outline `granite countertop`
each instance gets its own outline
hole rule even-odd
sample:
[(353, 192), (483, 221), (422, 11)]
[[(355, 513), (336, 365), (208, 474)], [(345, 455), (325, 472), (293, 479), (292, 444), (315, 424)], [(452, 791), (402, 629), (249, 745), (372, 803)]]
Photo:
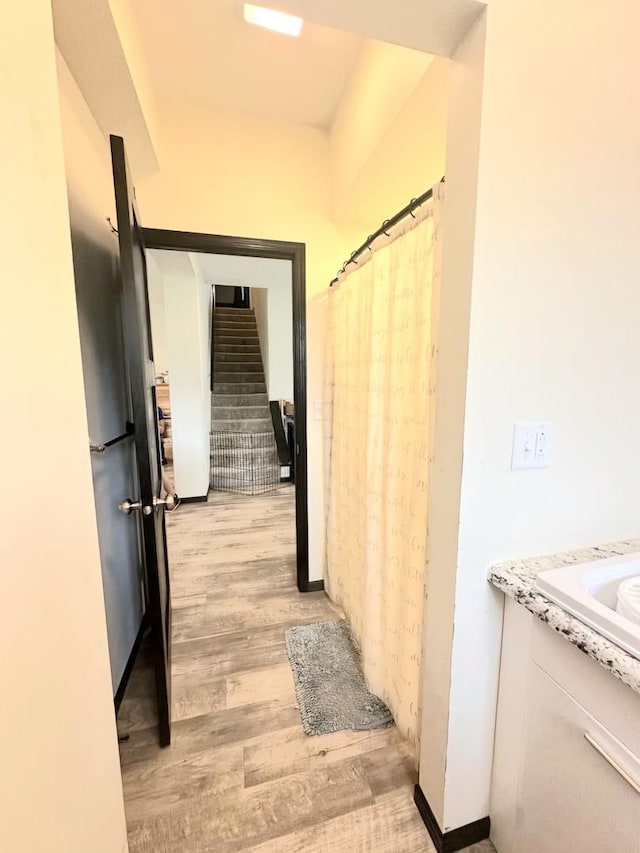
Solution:
[(546, 598), (536, 587), (536, 577), (539, 572), (572, 564), (591, 561), (640, 551), (640, 540), (632, 540), (535, 558), (502, 562), (491, 567), (487, 576), (491, 583), (524, 607), (634, 690), (640, 694), (640, 661)]

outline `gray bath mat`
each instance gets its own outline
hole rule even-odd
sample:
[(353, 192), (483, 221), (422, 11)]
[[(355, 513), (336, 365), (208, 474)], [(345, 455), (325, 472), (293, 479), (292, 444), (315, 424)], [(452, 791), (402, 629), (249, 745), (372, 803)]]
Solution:
[(307, 735), (319, 735), (346, 729), (367, 730), (387, 725), (393, 721), (391, 713), (385, 704), (367, 689), (362, 672), (359, 654), (346, 622), (342, 620), (291, 627), (286, 631), (285, 638), (304, 730)]

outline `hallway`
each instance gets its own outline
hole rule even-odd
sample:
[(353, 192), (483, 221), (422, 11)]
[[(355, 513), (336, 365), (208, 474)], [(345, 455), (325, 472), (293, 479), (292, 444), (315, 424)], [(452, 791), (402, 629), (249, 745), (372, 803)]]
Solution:
[(131, 738), (120, 745), (130, 853), (178, 853), (249, 851), (268, 853), (339, 851), (354, 853), (433, 850), (412, 799), (415, 778), (409, 751), (394, 727), (370, 732), (344, 732), (309, 738), (302, 731), (284, 640), (286, 626), (335, 618), (335, 612), (324, 593), (298, 594), (295, 584), (294, 488), (288, 487), (254, 498), (212, 492), (207, 504), (185, 506), (167, 519), (173, 602), (173, 746), (161, 751), (153, 724), (153, 676), (144, 654), (140, 656), (119, 715), (118, 730)]

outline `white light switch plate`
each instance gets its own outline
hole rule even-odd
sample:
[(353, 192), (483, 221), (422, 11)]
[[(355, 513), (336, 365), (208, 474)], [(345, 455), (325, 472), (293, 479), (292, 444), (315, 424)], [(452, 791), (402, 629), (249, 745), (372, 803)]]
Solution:
[(318, 400), (314, 400), (312, 405), (313, 419), (317, 421), (327, 421), (331, 420), (332, 412), (332, 405), (330, 401)]
[(516, 423), (514, 430), (511, 468), (515, 470), (523, 469), (548, 467), (550, 463), (552, 436), (552, 425), (547, 422), (533, 422), (529, 423)]

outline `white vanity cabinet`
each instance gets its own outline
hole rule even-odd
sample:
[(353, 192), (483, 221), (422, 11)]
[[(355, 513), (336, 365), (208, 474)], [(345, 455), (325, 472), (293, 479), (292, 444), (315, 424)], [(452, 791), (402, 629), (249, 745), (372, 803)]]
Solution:
[(500, 853), (640, 853), (640, 696), (508, 598), (506, 604), (491, 804), (492, 840)]

